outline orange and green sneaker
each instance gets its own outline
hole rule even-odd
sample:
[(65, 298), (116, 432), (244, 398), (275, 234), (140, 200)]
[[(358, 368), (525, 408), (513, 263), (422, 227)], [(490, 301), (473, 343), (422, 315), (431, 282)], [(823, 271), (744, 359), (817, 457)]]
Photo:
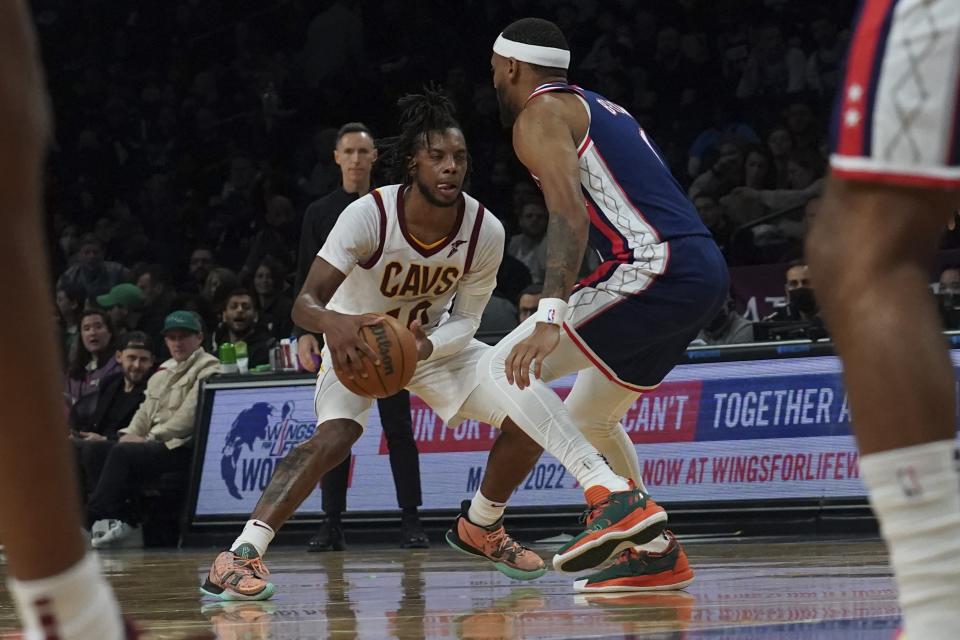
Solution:
[(664, 535), (668, 542), (668, 546), (664, 551), (657, 553), (632, 548), (622, 551), (613, 564), (596, 573), (575, 581), (574, 590), (579, 593), (635, 592), (681, 590), (693, 582), (694, 576), (686, 555), (676, 538), (671, 532), (665, 530)]
[(470, 502), (465, 500), (462, 504), (462, 512), (457, 518), (453, 527), (447, 531), (445, 539), (451, 547), (463, 553), (483, 558), (492, 562), (495, 568), (508, 577), (519, 580), (531, 580), (541, 577), (546, 571), (546, 564), (535, 552), (517, 542), (505, 532), (502, 518), (489, 526), (481, 526), (470, 521), (467, 515)]
[(269, 572), (253, 545), (246, 543), (241, 545), (234, 551), (223, 551), (217, 556), (212, 565), (207, 578), (200, 589), (202, 594), (227, 601), (244, 600), (267, 600), (274, 594), (275, 586), (266, 579)]
[(625, 491), (607, 493), (604, 497), (592, 503), (580, 518), (587, 526), (583, 531), (559, 549), (553, 559), (554, 568), (558, 571), (572, 573), (594, 569), (600, 566), (621, 550), (646, 543), (662, 533), (666, 525), (667, 515), (663, 508), (658, 505), (641, 489), (636, 488)]

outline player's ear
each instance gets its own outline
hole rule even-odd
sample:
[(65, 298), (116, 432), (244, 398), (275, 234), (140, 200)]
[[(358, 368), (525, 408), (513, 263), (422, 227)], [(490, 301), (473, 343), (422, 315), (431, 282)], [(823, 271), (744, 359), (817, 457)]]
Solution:
[(371, 162), (374, 163), (378, 160), (379, 156), (377, 148), (373, 148), (371, 154)]

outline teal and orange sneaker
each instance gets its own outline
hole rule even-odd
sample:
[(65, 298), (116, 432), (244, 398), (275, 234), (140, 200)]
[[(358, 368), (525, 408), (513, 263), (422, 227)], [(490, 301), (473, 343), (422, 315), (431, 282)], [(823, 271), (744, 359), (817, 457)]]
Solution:
[(574, 582), (574, 589), (576, 593), (611, 592), (634, 592), (680, 590), (692, 583), (694, 576), (686, 555), (676, 538), (669, 530), (663, 533), (669, 544), (664, 551), (657, 553), (632, 548), (622, 551), (613, 564), (596, 573)]
[(597, 568), (621, 550), (649, 542), (664, 530), (668, 514), (640, 489), (636, 488), (625, 491), (608, 493), (602, 498), (592, 503), (584, 513), (580, 520), (586, 524), (586, 529), (560, 548), (552, 560), (556, 571), (574, 573)]
[(223, 551), (214, 560), (207, 578), (200, 589), (201, 594), (227, 601), (246, 600), (267, 600), (274, 594), (275, 586), (266, 580), (269, 572), (253, 545), (246, 543), (241, 545), (234, 551)]
[(489, 560), (497, 570), (511, 578), (519, 580), (531, 580), (541, 577), (546, 571), (546, 564), (534, 551), (520, 544), (506, 533), (502, 518), (489, 526), (476, 525), (468, 519), (469, 501), (463, 501), (462, 512), (456, 519), (453, 528), (447, 531), (445, 538), (449, 545), (460, 552)]

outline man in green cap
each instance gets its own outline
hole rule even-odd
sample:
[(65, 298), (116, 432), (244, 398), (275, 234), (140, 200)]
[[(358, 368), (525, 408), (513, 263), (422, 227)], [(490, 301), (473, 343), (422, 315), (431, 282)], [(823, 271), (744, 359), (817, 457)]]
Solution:
[(147, 384), (146, 397), (126, 428), (119, 430), (120, 437), (117, 445), (111, 449), (96, 488), (88, 501), (87, 525), (95, 532), (91, 544), (96, 548), (128, 545), (142, 539), (136, 516), (127, 509), (127, 498), (145, 482), (167, 472), (188, 469), (191, 458), (190, 446), (192, 442), (200, 382), (219, 371), (219, 360), (202, 348), (203, 332), (198, 315), (191, 311), (180, 310), (171, 312), (165, 319), (162, 334), (172, 358), (163, 363)]
[(111, 288), (108, 293), (96, 297), (97, 304), (106, 310), (112, 321), (115, 329), (120, 332), (131, 331), (139, 328), (140, 312), (144, 305), (145, 298), (143, 293), (137, 285), (130, 283), (120, 283)]

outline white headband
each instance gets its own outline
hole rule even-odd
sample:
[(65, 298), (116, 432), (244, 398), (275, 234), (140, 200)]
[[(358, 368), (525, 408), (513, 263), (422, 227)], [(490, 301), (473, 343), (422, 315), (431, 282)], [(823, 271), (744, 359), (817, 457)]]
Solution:
[(547, 67), (568, 69), (570, 60), (570, 52), (564, 49), (535, 45), (509, 40), (501, 33), (496, 40), (493, 46), (493, 51), (501, 56), (515, 59), (520, 61)]

